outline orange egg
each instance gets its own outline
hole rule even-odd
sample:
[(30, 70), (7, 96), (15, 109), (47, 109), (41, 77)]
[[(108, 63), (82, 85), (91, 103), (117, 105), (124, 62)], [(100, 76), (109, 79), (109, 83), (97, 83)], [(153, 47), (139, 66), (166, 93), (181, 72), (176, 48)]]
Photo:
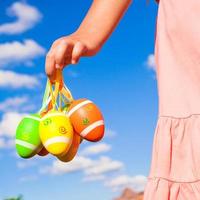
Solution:
[(41, 149), (42, 150), (37, 153), (39, 156), (45, 156), (50, 153), (44, 148), (46, 147), (44, 147)]
[(56, 157), (61, 161), (65, 162), (69, 162), (69, 161), (73, 160), (78, 151), (79, 147), (80, 144), (82, 140), (80, 136), (76, 133), (74, 131), (72, 144), (71, 146), (67, 153), (66, 153), (62, 155)]
[(89, 141), (95, 142), (101, 140), (104, 135), (104, 128), (105, 130), (104, 124), (104, 120), (100, 110), (99, 109), (92, 101), (85, 99), (81, 99), (77, 100), (74, 100), (70, 106), (69, 108), (68, 115), (73, 126), (76, 132), (83, 138)]

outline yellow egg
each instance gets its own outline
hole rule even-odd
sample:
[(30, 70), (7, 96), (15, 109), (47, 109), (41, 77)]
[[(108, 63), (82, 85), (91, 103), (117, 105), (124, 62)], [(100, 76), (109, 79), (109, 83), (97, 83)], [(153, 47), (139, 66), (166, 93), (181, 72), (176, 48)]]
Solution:
[(56, 111), (51, 111), (44, 116), (42, 117), (39, 129), (40, 133), (40, 137), (44, 147), (46, 148), (48, 152), (54, 155), (60, 155), (67, 152), (69, 149), (72, 143), (73, 137), (73, 128), (69, 119), (64, 113)]

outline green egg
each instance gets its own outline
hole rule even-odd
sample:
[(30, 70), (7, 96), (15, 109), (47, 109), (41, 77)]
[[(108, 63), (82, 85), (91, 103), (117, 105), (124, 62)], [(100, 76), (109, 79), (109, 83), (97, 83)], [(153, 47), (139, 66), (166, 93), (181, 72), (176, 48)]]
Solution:
[(16, 148), (18, 155), (24, 158), (28, 158), (32, 157), (38, 153), (42, 148), (42, 144), (39, 135), (39, 130), (40, 118), (39, 114), (32, 114), (23, 118), (19, 124), (16, 131), (16, 141), (15, 139), (16, 144)]

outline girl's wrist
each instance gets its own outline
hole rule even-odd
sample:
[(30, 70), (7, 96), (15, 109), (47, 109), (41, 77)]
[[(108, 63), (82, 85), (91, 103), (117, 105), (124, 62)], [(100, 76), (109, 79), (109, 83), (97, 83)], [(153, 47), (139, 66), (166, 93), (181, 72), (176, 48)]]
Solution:
[(95, 55), (101, 48), (103, 44), (102, 43), (98, 38), (96, 38), (94, 34), (90, 33), (87, 31), (83, 31), (78, 29), (77, 31), (73, 33), (73, 35), (77, 40), (81, 42), (86, 46), (88, 50), (87, 55), (90, 56)]

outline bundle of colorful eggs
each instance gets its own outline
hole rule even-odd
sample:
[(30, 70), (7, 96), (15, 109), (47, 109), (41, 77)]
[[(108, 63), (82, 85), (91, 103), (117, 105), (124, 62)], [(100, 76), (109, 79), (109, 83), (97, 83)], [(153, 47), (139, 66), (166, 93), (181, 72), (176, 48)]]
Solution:
[(36, 114), (29, 115), (23, 118), (19, 124), (16, 131), (16, 150), (19, 155), (24, 158), (30, 158), (37, 154), (41, 156), (44, 156), (50, 153), (55, 156), (60, 160), (64, 162), (69, 162), (74, 158), (83, 139), (93, 142), (96, 142), (102, 139), (104, 135), (104, 122), (103, 117), (99, 109), (92, 101), (85, 99), (74, 100), (69, 90), (63, 82), (62, 72), (57, 69), (56, 79), (54, 83), (48, 80), (43, 100), (42, 107), (38, 113)]

